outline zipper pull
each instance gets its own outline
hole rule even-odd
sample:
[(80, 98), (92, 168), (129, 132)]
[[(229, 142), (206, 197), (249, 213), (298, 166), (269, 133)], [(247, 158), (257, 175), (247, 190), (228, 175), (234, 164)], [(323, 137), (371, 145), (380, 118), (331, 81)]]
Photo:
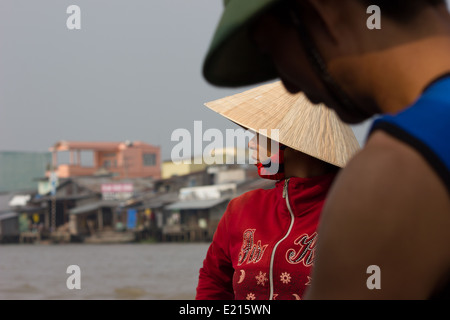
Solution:
[(288, 189), (289, 178), (287, 179), (285, 179), (283, 190), (283, 194), (282, 197), (285, 198), (286, 198), (287, 193)]

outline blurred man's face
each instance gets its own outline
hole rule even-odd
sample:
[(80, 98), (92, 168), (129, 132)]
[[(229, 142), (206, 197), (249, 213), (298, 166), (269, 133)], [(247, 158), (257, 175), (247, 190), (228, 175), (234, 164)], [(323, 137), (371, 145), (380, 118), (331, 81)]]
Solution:
[(295, 29), (289, 26), (280, 24), (275, 17), (268, 14), (263, 16), (258, 20), (253, 29), (252, 38), (260, 50), (271, 57), (274, 63), (280, 78), (288, 91), (292, 93), (305, 92), (311, 102), (316, 103), (324, 102), (323, 92), (325, 90), (310, 65), (304, 50), (299, 41)]
[[(287, 90), (292, 93), (296, 93), (300, 91), (304, 92), (308, 98), (313, 103), (322, 103), (335, 110), (341, 119), (348, 123), (358, 123), (370, 117), (378, 111), (373, 105), (369, 105), (360, 101), (355, 97), (352, 84), (342, 87), (345, 92), (354, 99), (355, 103), (354, 108), (350, 108), (346, 107), (332, 95), (312, 65), (305, 48), (302, 44), (297, 30), (294, 25), (286, 22), (289, 17), (287, 13), (282, 17), (279, 16), (279, 9), (275, 15), (271, 12), (264, 15), (255, 23), (252, 32), (252, 39), (261, 51), (271, 57), (276, 68), (279, 76)], [(317, 33), (314, 40), (320, 44), (320, 53), (324, 56), (325, 60), (329, 60), (340, 54), (336, 52), (336, 44), (321, 33)], [(338, 85), (341, 85), (339, 77), (333, 75)]]

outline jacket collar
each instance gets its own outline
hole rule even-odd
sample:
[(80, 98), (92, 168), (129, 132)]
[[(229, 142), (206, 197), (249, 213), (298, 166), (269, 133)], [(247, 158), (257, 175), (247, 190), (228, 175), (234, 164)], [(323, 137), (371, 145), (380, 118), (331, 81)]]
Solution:
[(327, 194), (336, 176), (336, 173), (331, 173), (320, 176), (308, 178), (292, 177), (288, 179), (278, 181), (275, 188), (277, 193), (282, 197), (284, 187), (286, 180), (289, 180), (287, 192), (288, 192), (290, 205), (295, 216), (300, 216), (310, 211), (310, 209), (316, 206), (318, 202), (325, 200)]

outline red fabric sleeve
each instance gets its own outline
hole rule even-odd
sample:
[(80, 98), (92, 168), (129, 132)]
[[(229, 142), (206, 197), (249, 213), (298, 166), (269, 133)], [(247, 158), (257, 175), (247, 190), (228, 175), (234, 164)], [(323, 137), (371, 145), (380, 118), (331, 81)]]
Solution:
[(234, 294), (232, 282), (234, 271), (229, 251), (229, 236), (227, 230), (228, 211), (231, 206), (228, 206), (227, 210), (220, 221), (208, 251), (202, 267), (199, 272), (199, 280), (197, 288), (196, 300), (234, 300)]

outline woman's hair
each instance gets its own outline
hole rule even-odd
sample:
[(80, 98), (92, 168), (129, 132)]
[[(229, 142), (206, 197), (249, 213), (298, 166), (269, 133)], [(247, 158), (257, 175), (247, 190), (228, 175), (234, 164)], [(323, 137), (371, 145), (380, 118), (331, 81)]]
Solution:
[(362, 2), (364, 6), (376, 5), (380, 8), (382, 16), (383, 14), (390, 18), (402, 22), (406, 22), (413, 18), (423, 9), (427, 6), (436, 6), (445, 3), (445, 0), (357, 0)]

